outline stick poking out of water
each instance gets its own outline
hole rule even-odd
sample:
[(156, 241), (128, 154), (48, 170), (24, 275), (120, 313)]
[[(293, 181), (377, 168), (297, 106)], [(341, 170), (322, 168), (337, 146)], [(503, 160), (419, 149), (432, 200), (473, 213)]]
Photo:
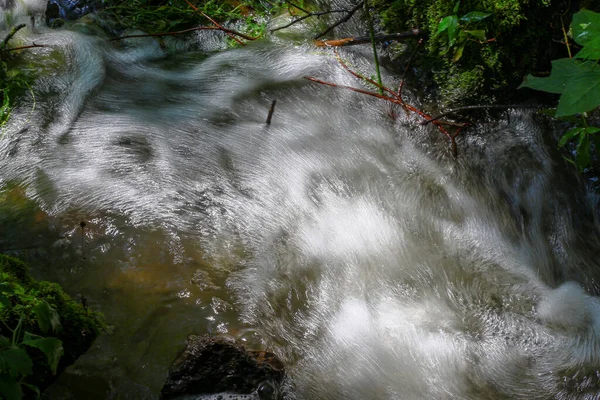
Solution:
[(275, 106), (276, 104), (276, 100), (273, 100), (271, 106), (269, 110), (268, 116), (266, 122), (267, 125), (270, 125), (273, 113), (274, 113)]

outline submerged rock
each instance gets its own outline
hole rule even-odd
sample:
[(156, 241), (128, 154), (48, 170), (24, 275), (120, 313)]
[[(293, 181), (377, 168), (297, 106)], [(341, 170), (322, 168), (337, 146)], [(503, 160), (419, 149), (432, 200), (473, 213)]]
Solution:
[(198, 336), (191, 335), (188, 339), (186, 348), (170, 368), (168, 377), (161, 391), (162, 399), (183, 398), (187, 399), (238, 398), (273, 400), (281, 398), (279, 388), (284, 377), (283, 365), (274, 354), (262, 351), (251, 351), (231, 340), (220, 337)]

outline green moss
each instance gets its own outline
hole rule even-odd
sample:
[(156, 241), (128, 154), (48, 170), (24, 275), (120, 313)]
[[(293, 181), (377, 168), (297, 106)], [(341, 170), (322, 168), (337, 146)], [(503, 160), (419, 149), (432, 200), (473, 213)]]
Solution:
[[(398, 32), (417, 28), (429, 35), (425, 48), (426, 52), (421, 55), (421, 70), (433, 71), (433, 78), (439, 88), (435, 101), (454, 106), (473, 103), (511, 100), (521, 93), (514, 90), (522, 81), (523, 76), (532, 72), (547, 72), (550, 67), (550, 60), (566, 55), (566, 46), (558, 42), (563, 39), (561, 17), (567, 27), (572, 15), (583, 5), (598, 10), (600, 6), (597, 2), (589, 2), (537, 0), (462, 0), (456, 15), (460, 17), (472, 11), (493, 13), (491, 17), (467, 25), (463, 23), (463, 29), (485, 30), (487, 38), (494, 40), (483, 44), (473, 40), (467, 41), (462, 56), (458, 62), (452, 62), (453, 49), (447, 49), (448, 41), (444, 35), (435, 36), (440, 20), (447, 16), (454, 15), (455, 0), (373, 0), (385, 30), (389, 32)], [(409, 46), (407, 55), (413, 50)]]
[[(0, 335), (11, 338), (13, 334), (9, 329), (13, 329), (23, 317), (23, 330), (38, 335), (55, 337), (62, 341), (64, 354), (59, 361), (58, 374), (88, 350), (98, 335), (106, 330), (102, 315), (85, 308), (66, 294), (58, 284), (42, 281), (37, 281), (30, 277), (27, 265), (18, 259), (0, 254), (0, 281), (10, 287), (10, 291), (15, 293), (9, 296), (10, 306), (0, 305)], [(34, 363), (33, 374), (26, 378), (26, 382), (43, 389), (53, 382), (56, 376), (51, 373), (44, 354), (37, 349), (28, 347), (27, 351)], [(60, 318), (60, 324), (56, 330), (50, 334), (41, 331), (34, 308), (44, 301), (55, 310)]]

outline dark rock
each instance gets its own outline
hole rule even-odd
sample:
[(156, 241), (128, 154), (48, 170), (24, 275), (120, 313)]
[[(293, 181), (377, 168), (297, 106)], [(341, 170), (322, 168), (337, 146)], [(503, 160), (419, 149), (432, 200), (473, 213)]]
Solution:
[(219, 337), (197, 336), (190, 336), (184, 351), (171, 366), (167, 380), (161, 391), (162, 398), (166, 400), (186, 395), (206, 395), (223, 393), (254, 394), (263, 400), (275, 400), (280, 398), (279, 388), (284, 376), (283, 364), (271, 353), (260, 351), (249, 351), (234, 341)]

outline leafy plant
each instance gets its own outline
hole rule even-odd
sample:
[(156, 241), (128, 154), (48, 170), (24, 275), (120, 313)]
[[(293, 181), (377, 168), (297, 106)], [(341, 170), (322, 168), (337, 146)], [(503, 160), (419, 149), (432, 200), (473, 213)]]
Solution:
[[(571, 160), (577, 167), (581, 171), (588, 167), (591, 161), (591, 147), (592, 141), (597, 152), (600, 152), (600, 142), (598, 138), (599, 128), (587, 125), (587, 113), (597, 108), (600, 104), (600, 67), (597, 63), (600, 59), (600, 14), (587, 10), (583, 10), (574, 14), (571, 26), (571, 31), (574, 41), (583, 48), (574, 57), (559, 59), (552, 62), (551, 76), (541, 78), (528, 75), (520, 87), (525, 87), (552, 93), (560, 94), (558, 105), (553, 116), (567, 121), (575, 121), (575, 127), (566, 132), (559, 142), (559, 147), (564, 147), (570, 140), (576, 142), (576, 154), (575, 161)], [(579, 116), (573, 120), (572, 116)]]
[(56, 374), (59, 361), (64, 353), (62, 341), (54, 337), (46, 337), (30, 332), (25, 328), (32, 327), (36, 323), (39, 330), (45, 334), (57, 332), (61, 327), (60, 318), (56, 310), (45, 301), (37, 298), (36, 290), (27, 290), (22, 286), (14, 281), (8, 273), (0, 272), (0, 314), (3, 327), (0, 336), (0, 394), (8, 400), (17, 400), (23, 398), (23, 388), (26, 388), (39, 396), (40, 392), (38, 387), (24, 380), (33, 374), (34, 361), (27, 349), (37, 349), (45, 356), (46, 362), (52, 374)]
[(468, 26), (485, 19), (492, 15), (491, 13), (474, 11), (466, 14), (459, 18), (457, 14), (460, 7), (460, 0), (455, 5), (453, 11), (454, 14), (444, 17), (439, 23), (435, 36), (439, 38), (445, 31), (447, 35), (446, 49), (441, 54), (446, 54), (452, 49), (454, 50), (452, 59), (455, 63), (461, 58), (466, 44), (468, 40), (474, 40), (483, 43), (487, 41), (486, 32), (482, 29), (467, 29)]

